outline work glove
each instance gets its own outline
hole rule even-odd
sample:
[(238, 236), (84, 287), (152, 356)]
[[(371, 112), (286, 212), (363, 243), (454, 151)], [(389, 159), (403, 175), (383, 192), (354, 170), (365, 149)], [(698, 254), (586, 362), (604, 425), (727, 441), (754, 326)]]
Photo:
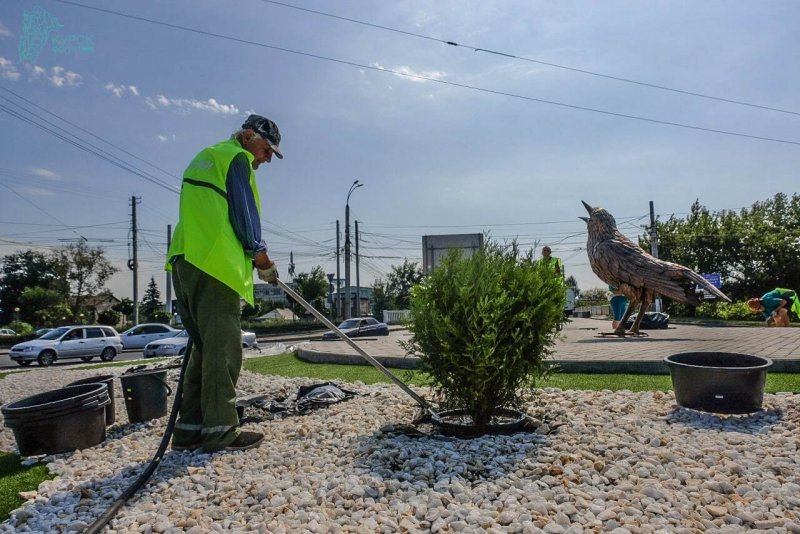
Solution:
[(278, 275), (278, 271), (277, 266), (274, 261), (267, 269), (257, 269), (258, 278), (263, 281), (269, 283), (273, 285), (277, 285)]

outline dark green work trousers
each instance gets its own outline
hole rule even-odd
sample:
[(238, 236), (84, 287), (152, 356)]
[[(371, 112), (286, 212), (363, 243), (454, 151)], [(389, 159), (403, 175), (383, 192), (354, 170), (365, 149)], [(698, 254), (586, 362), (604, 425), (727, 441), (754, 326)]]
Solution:
[(213, 452), (221, 449), (233, 442), (239, 434), (235, 387), (240, 373), (242, 362), (242, 352), (240, 318), (240, 297), (234, 290), (202, 271), (179, 256), (173, 264), (173, 280), (179, 313), (193, 344), (191, 352), (183, 381), (183, 398), (172, 440), (174, 446), (202, 446), (205, 452)]

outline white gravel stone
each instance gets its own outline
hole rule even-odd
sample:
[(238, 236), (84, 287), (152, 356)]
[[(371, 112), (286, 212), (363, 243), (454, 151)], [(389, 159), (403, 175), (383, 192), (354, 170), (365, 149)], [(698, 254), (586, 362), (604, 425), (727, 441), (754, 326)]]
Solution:
[[(800, 404), (796, 395), (765, 395), (765, 410), (748, 416), (719, 416), (676, 408), (672, 393), (539, 390), (529, 411), (548, 424), (537, 432), (459, 440), (427, 433), (413, 438), (400, 432), (417, 413), (414, 403), (395, 385), (345, 384), (360, 395), (354, 399), (303, 415), (246, 424), (246, 428), (267, 434), (262, 447), (244, 452), (212, 454), (167, 452), (151, 482), (121, 509), (109, 532), (297, 532), (565, 532), (600, 531), (624, 533), (679, 532), (800, 531)], [(90, 449), (44, 458), (55, 478), (22, 495), (28, 501), (0, 526), (0, 532), (66, 532), (84, 529), (131, 482), (156, 449), (167, 419), (128, 425), (121, 390), (117, 387), (117, 420), (104, 443)], [(9, 375), (0, 382), (0, 403), (9, 402), (95, 374), (120, 374), (123, 369), (105, 368), (102, 372), (43, 369)], [(243, 371), (239, 384), (240, 394), (266, 393), (275, 398), (291, 398), (299, 387), (315, 380), (259, 376)], [(14, 434), (4, 426), (0, 433), (0, 450), (15, 450)]]

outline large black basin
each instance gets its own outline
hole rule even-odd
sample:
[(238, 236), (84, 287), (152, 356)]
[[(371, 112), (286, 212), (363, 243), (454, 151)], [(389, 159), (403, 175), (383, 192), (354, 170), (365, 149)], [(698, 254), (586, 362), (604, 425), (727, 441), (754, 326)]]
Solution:
[(663, 359), (670, 371), (677, 405), (707, 412), (730, 414), (739, 414), (750, 413), (760, 410), (762, 406), (767, 369), (774, 364), (770, 359), (759, 356), (718, 352), (689, 352), (669, 356)]

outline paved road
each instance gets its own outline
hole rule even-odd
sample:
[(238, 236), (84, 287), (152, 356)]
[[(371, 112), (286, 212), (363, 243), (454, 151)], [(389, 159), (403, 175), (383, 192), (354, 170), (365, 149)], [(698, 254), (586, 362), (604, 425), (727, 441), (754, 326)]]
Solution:
[[(714, 327), (691, 325), (672, 325), (669, 329), (647, 331), (648, 337), (631, 338), (600, 337), (598, 332), (610, 330), (610, 320), (576, 318), (571, 320), (564, 328), (555, 348), (553, 359), (565, 369), (625, 372), (662, 372), (667, 370), (661, 362), (666, 356), (683, 352), (731, 352), (765, 356), (777, 362), (773, 370), (800, 370), (800, 328)], [(358, 344), (369, 354), (382, 360), (385, 364), (402, 366), (405, 356), (399, 342), (410, 338), (408, 331), (398, 331), (386, 337), (357, 340)], [(315, 341), (301, 347), (301, 357), (310, 361), (351, 362), (361, 361), (355, 351), (342, 341)]]

